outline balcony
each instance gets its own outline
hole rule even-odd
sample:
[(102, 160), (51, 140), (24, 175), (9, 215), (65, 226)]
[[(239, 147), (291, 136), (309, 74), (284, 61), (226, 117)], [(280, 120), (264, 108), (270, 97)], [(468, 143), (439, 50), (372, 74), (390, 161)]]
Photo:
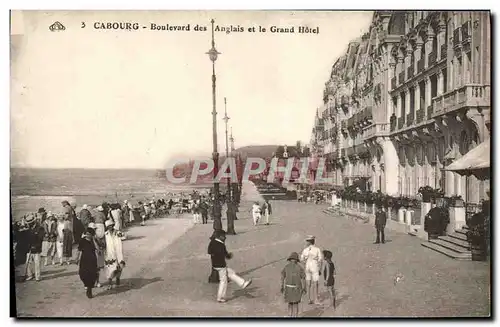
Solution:
[(394, 132), (396, 130), (397, 122), (397, 117), (393, 114), (390, 119), (390, 132)]
[(423, 58), (418, 61), (417, 62), (417, 73), (420, 73), (424, 71), (425, 65), (424, 59)]
[(414, 67), (413, 65), (410, 67), (408, 67), (408, 79), (412, 78), (414, 75)]
[(438, 116), (465, 107), (491, 107), (490, 96), (490, 85), (469, 84), (446, 93), (433, 99), (433, 103), (434, 111), (433, 116)]
[(409, 126), (413, 124), (414, 120), (414, 114), (415, 113), (411, 112), (406, 115), (407, 126)]
[(385, 123), (383, 124), (374, 124), (370, 126), (365, 130), (364, 135), (365, 140), (367, 140), (374, 137), (381, 136), (385, 136), (388, 134), (388, 130), (389, 124)]
[(447, 46), (448, 45), (444, 44), (442, 45), (441, 46), (441, 57), (440, 59), (442, 60), (446, 58), (447, 56)]
[(400, 85), (405, 81), (405, 72), (403, 71), (401, 72), (400, 72), (398, 76), (398, 80)]
[(396, 77), (392, 77), (394, 78), (391, 78), (391, 90), (396, 88)]
[(471, 21), (468, 21), (461, 25), (462, 39), (460, 40), (464, 43), (470, 43), (471, 41)]
[(399, 117), (397, 120), (397, 129), (402, 129), (404, 127), (405, 123), (405, 121), (403, 117)]
[(460, 28), (461, 27), (457, 28), (453, 31), (453, 47), (456, 48), (460, 47), (461, 46), (461, 42), (460, 35), (461, 37)]
[(418, 124), (424, 121), (425, 117), (425, 110), (422, 108), (416, 111), (416, 120), (417, 124)]
[(433, 105), (429, 105), (427, 108), (427, 119), (431, 119), (431, 118), (433, 115), (434, 110), (433, 109)]
[(428, 66), (430, 67), (436, 63), (437, 59), (437, 54), (434, 50), (433, 52), (430, 52), (428, 59)]

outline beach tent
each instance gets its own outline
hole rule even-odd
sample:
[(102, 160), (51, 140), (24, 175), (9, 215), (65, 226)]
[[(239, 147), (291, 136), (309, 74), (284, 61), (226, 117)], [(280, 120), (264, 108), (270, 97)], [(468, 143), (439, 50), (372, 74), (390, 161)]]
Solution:
[(472, 174), (481, 179), (489, 178), (490, 166), (490, 138), (489, 138), (483, 142), (460, 158), (456, 160), (443, 170), (450, 171), (454, 171), (461, 175), (470, 175)]

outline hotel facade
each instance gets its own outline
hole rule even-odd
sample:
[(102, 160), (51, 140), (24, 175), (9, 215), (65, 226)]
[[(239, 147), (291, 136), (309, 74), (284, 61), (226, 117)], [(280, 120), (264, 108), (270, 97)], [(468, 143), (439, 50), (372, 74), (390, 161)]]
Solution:
[(392, 196), (416, 197), (420, 187), (427, 186), (444, 190), (446, 196), (459, 195), (469, 206), (474, 206), (487, 197), (486, 193), (489, 189), (489, 180), (479, 180), (474, 176), (462, 176), (455, 172), (442, 169), (490, 137), (490, 123), (491, 33), (489, 12), (376, 11), (368, 32), (347, 45), (347, 51), (333, 65), (330, 78), (325, 84), (323, 106), (317, 109), (311, 142), (315, 155), (327, 157), (328, 173), (340, 188), (357, 183), (373, 192), (379, 191)]

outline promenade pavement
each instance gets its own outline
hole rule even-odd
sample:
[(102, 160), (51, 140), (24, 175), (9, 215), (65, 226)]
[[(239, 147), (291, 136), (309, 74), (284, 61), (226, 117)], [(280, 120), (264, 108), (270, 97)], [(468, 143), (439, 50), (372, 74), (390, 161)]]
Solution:
[[(374, 244), (374, 227), (343, 216), (330, 216), (323, 213), (324, 205), (307, 204), (294, 202), (276, 201), (273, 205), (274, 216), (271, 225), (252, 226), (248, 203), (240, 209), (236, 226), (237, 236), (228, 235), (227, 248), (235, 254), (229, 265), (246, 278), (253, 278), (253, 284), (243, 291), (232, 283), (228, 284), (228, 303), (220, 304), (215, 301), (217, 285), (206, 283), (211, 266), (206, 252), (212, 225), (192, 225), (188, 219), (159, 219), (142, 228), (134, 227), (130, 232), (131, 238), (124, 243), (127, 264), (121, 287), (111, 291), (97, 290), (93, 299), (87, 300), (75, 266), (66, 268), (56, 267), (47, 273), (42, 281), (15, 284), (19, 316), (128, 316), (253, 317), (281, 317), (286, 315), (286, 306), (279, 291), (280, 273), (291, 251), (300, 252), (304, 245), (304, 235), (315, 234), (319, 247), (333, 251), (337, 271), (336, 286), (338, 297), (338, 309), (328, 307), (327, 292), (321, 288), (322, 305), (308, 305), (305, 297), (300, 309), (303, 317), (385, 316), (413, 317), (486, 316), (490, 314), (490, 263), (456, 261), (421, 246), (419, 240), (408, 235), (386, 231), (387, 244)], [(394, 283), (396, 275), (405, 276), (398, 283)]]

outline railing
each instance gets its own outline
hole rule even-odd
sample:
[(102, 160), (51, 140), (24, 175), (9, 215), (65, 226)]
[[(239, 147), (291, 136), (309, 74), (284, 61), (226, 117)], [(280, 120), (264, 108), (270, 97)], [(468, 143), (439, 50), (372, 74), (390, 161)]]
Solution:
[(424, 119), (425, 115), (425, 110), (422, 108), (416, 111), (416, 121), (417, 123), (421, 123)]
[(411, 112), (407, 114), (406, 117), (407, 126), (413, 125), (412, 124), (414, 120), (414, 114), (415, 113)]
[(465, 43), (467, 43), (471, 41), (471, 21), (468, 21), (461, 25), (462, 36), (461, 34), (462, 38), (461, 41)]
[(398, 129), (402, 129), (404, 127), (405, 121), (403, 117), (399, 117), (398, 120)]
[(448, 45), (444, 44), (442, 45), (441, 46), (441, 58), (440, 58), (441, 60), (446, 58), (447, 56), (447, 46)]
[(425, 67), (425, 63), (423, 58), (418, 61), (417, 62), (417, 73), (423, 72)]
[(390, 132), (394, 132), (396, 129), (397, 123), (397, 119), (391, 119), (390, 124)]
[(385, 123), (381, 123), (383, 124), (374, 124), (365, 129), (364, 134), (364, 138), (367, 139), (378, 136), (384, 136), (388, 134), (388, 130), (389, 124)]
[(409, 67), (408, 68), (408, 79), (412, 78), (414, 75), (414, 67), (413, 65)]
[(400, 72), (398, 76), (398, 80), (400, 85), (405, 81), (405, 72), (403, 71), (401, 72)]
[(396, 87), (396, 77), (392, 77), (394, 78), (391, 78), (391, 89), (395, 89)]
[(469, 84), (456, 89), (434, 98), (433, 101), (434, 111), (433, 116), (436, 116), (459, 109), (463, 107), (487, 107), (491, 105), (490, 100), (490, 85), (485, 85)]
[(427, 108), (427, 119), (430, 119), (433, 115), (434, 110), (433, 109), (433, 105), (429, 105)]
[(429, 68), (430, 66), (435, 64), (437, 60), (437, 53), (435, 52), (431, 52), (429, 55), (428, 60), (428, 62)]
[(460, 34), (460, 28), (461, 27), (457, 28), (453, 31), (453, 46), (456, 47), (460, 46), (461, 45)]

